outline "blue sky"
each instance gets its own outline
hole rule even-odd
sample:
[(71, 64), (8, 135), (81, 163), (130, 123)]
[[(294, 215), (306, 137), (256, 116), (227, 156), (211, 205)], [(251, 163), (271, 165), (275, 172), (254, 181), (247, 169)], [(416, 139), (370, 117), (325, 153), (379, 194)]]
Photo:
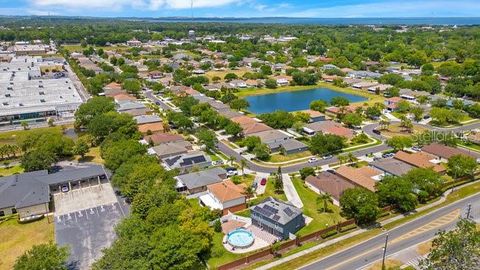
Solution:
[[(338, 18), (343, 17), (349, 18), (357, 17), (480, 17), (480, 0), (333, 0), (193, 0), (193, 14), (197, 17), (258, 17), (275, 16), (298, 17)], [(0, 15), (58, 15), (73, 16), (132, 17), (191, 16), (190, 0), (0, 0)]]

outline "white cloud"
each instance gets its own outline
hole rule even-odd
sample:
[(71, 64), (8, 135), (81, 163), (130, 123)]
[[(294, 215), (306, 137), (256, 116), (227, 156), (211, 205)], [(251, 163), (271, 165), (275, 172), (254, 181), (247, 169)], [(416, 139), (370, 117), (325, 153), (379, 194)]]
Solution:
[[(164, 8), (173, 9), (189, 9), (191, 6), (191, 0), (114, 0), (80, 0), (82, 1), (74, 0), (30, 0), (30, 2), (33, 6), (38, 7), (47, 8), (47, 7), (59, 9), (63, 8), (68, 9), (100, 9), (119, 10), (127, 8), (155, 10), (154, 11)], [(223, 6), (241, 2), (240, 0), (193, 0), (193, 8), (202, 8)]]

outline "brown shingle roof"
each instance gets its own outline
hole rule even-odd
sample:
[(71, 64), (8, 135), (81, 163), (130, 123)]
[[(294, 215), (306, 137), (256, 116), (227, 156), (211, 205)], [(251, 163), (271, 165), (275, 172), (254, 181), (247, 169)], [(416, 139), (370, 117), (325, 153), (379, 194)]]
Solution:
[(147, 133), (148, 131), (155, 132), (160, 132), (164, 130), (164, 127), (162, 122), (158, 122), (154, 123), (150, 123), (138, 125), (138, 130), (142, 133)]
[(441, 144), (435, 143), (433, 143), (422, 147), (422, 151), (426, 152), (439, 157), (443, 158), (448, 159), (453, 156), (458, 155), (464, 155), (476, 158), (476, 157), (473, 153), (469, 153), (468, 151), (448, 146)]
[(247, 135), (264, 131), (271, 130), (272, 130), (272, 128), (262, 123), (255, 122), (255, 123), (248, 124), (242, 125), (241, 126), (243, 130), (243, 134), (246, 135)]
[(432, 155), (425, 152), (419, 152), (410, 154), (403, 151), (398, 151), (394, 157), (399, 160), (403, 161), (413, 166), (420, 168), (432, 168), (434, 171), (439, 172), (445, 172), (446, 169), (443, 165), (439, 164), (432, 163), (431, 160), (435, 160), (437, 158), (436, 157)]
[(338, 201), (343, 193), (346, 189), (355, 187), (355, 185), (341, 177), (333, 173), (327, 172), (322, 172), (316, 176), (309, 176), (304, 180), (308, 183), (321, 191), (328, 193)]
[(155, 145), (162, 143), (172, 142), (183, 141), (184, 139), (181, 135), (168, 133), (157, 133), (147, 136), (145, 136), (144, 139), (145, 141), (150, 142), (150, 141)]
[(357, 185), (365, 188), (372, 191), (375, 191), (375, 181), (372, 177), (382, 174), (379, 170), (371, 167), (367, 167), (355, 168), (347, 166), (341, 166), (336, 170), (336, 174), (341, 176), (353, 183)]

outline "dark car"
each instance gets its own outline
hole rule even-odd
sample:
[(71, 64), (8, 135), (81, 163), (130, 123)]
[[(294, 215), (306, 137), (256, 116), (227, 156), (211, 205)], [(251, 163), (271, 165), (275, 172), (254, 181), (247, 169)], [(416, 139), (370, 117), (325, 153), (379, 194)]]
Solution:
[(266, 185), (267, 179), (266, 178), (262, 178), (260, 182), (260, 183), (262, 186)]
[(376, 129), (375, 130), (374, 128), (373, 133), (380, 135), (381, 133), (381, 131)]

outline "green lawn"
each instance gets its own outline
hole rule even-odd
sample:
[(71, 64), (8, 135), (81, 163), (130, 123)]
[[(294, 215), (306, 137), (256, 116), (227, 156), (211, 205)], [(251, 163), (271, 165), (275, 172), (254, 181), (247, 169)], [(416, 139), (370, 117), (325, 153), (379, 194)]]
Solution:
[(293, 177), (292, 181), (304, 205), (303, 209), (303, 213), (307, 216), (313, 219), (310, 224), (301, 229), (298, 233), (300, 235), (304, 235), (320, 230), (346, 220), (340, 216), (340, 208), (336, 206), (331, 203), (328, 204), (328, 208), (331, 212), (325, 212), (321, 211), (323, 207), (323, 203), (317, 204), (317, 199), (319, 195), (307, 187), (305, 185), (301, 179), (297, 177)]
[(467, 142), (460, 141), (458, 144), (461, 146), (466, 146), (464, 147), (471, 148), (473, 150), (479, 151), (480, 153), (480, 145), (476, 144), (466, 141)]
[(303, 152), (292, 154), (287, 155), (279, 154), (274, 154), (270, 156), (269, 162), (285, 162), (294, 160), (308, 157), (312, 155), (313, 154), (309, 151), (303, 151)]
[(287, 199), (285, 193), (276, 193), (274, 188), (273, 177), (269, 177), (266, 186), (265, 193), (256, 197), (256, 198), (249, 201), (248, 204), (250, 205), (254, 205), (259, 203), (268, 197), (273, 197), (279, 199), (283, 201), (287, 201)]
[(40, 132), (49, 132), (62, 134), (62, 127), (60, 126), (53, 126), (55, 127), (38, 128), (26, 130), (19, 130), (4, 132), (0, 133), (0, 145), (7, 144), (16, 144), (18, 139), (33, 133)]
[(25, 170), (19, 165), (15, 165), (7, 168), (0, 168), (0, 177), (13, 175), (14, 174), (18, 174), (23, 172)]
[(51, 242), (54, 241), (54, 224), (48, 222), (47, 217), (37, 221), (25, 224), (19, 224), (15, 215), (12, 219), (5, 221), (0, 221), (0, 269), (13, 269), (13, 266), (16, 259), (18, 257), (28, 250), (34, 245)]

